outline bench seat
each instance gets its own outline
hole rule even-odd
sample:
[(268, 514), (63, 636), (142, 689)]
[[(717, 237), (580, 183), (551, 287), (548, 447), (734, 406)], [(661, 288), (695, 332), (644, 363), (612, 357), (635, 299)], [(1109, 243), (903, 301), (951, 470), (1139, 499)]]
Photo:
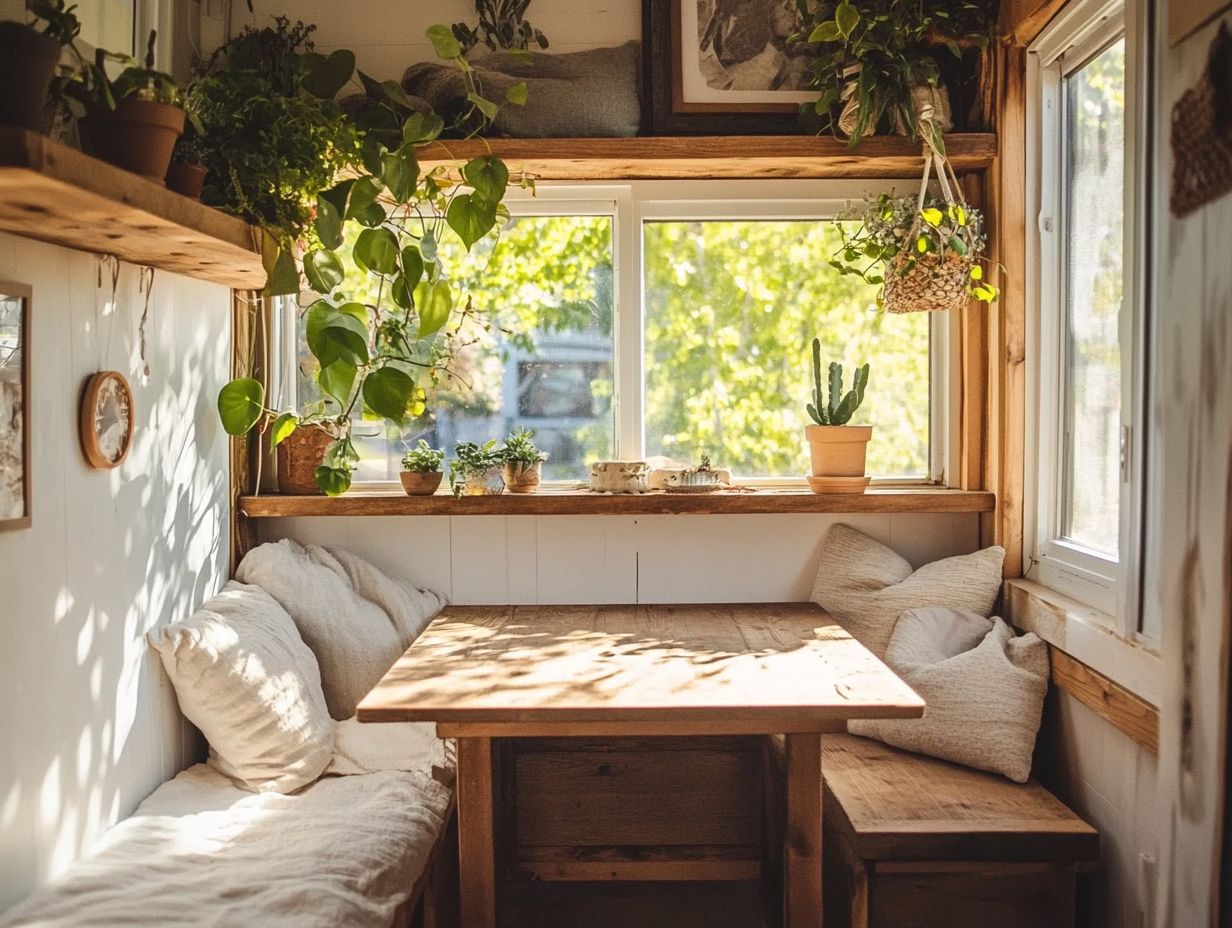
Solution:
[(999, 928), (1069, 928), (1074, 925), (1076, 868), (1098, 857), (1098, 833), (1034, 780), (1022, 786), (998, 777), (847, 734), (823, 737), (825, 910), (827, 928), (960, 928), (995, 925)]
[(327, 776), (292, 795), (247, 792), (207, 765), (199, 763), (158, 788), (131, 816), (107, 832), (88, 856), (72, 865), (65, 874), (0, 918), (0, 928), (153, 928), (234, 925), (267, 928), (386, 928), (409, 921), (408, 905), (444, 831), (452, 806), (452, 790), (423, 772), (386, 771), (345, 777)]

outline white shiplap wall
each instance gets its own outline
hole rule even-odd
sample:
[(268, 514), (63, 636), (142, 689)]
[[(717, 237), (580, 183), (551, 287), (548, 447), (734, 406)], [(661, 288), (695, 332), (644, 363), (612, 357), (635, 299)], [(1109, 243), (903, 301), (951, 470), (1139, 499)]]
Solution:
[[(199, 758), (200, 748), (144, 639), (146, 630), (188, 613), (225, 582), (228, 558), (227, 441), (217, 423), (213, 397), (230, 370), (230, 291), (160, 272), (155, 277), (148, 327), (150, 378), (142, 377), (137, 328), (145, 298), (137, 292), (137, 269), (124, 266), (114, 313), (109, 306), (110, 280), (100, 292), (94, 256), (0, 234), (0, 278), (32, 285), (33, 526), (26, 530), (0, 533), (0, 770), (0, 912), (64, 868), (111, 824), (127, 815), (159, 783)], [(106, 472), (87, 469), (77, 445), (77, 403), (84, 378), (101, 367), (123, 371), (133, 387), (137, 418), (134, 446), (122, 467)]]

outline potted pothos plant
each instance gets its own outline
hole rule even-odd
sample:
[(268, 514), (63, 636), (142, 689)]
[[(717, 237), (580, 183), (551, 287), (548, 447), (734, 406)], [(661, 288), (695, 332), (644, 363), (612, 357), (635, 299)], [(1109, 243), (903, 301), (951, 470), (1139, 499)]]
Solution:
[(502, 449), (498, 447), (495, 439), (480, 445), (473, 442), (463, 442), (455, 445), (454, 456), (450, 462), (450, 482), (454, 497), (500, 495), (505, 489), (502, 473), (504, 461)]
[(64, 0), (29, 0), (27, 7), (34, 20), (29, 24), (17, 21), (0, 21), (0, 115), (0, 126), (16, 126), (40, 132), (45, 132), (49, 121), (48, 107), (49, 93), (63, 49), (71, 48), (80, 30), (80, 23), (74, 12), (75, 6), (67, 6)]
[(996, 0), (844, 0), (816, 3), (798, 0), (797, 5), (806, 24), (805, 41), (814, 46), (813, 85), (821, 93), (814, 103), (802, 104), (802, 123), (849, 138), (852, 147), (867, 135), (892, 131), (915, 138), (930, 136), (942, 151), (941, 134), (951, 128), (951, 100), (946, 78), (978, 84), (975, 101), (983, 114), (991, 69), (987, 52), (995, 35), (998, 5)]
[(872, 426), (848, 424), (863, 403), (871, 366), (867, 363), (854, 370), (851, 389), (843, 392), (843, 366), (836, 361), (829, 364), (824, 390), (822, 375), (821, 342), (816, 337), (812, 343), (812, 368), (813, 380), (812, 401), (805, 407), (813, 424), (805, 427), (805, 437), (809, 447), (811, 468), (808, 482), (815, 493), (861, 493), (867, 484), (866, 469), (867, 447), (872, 435)]
[(541, 482), (542, 465), (550, 456), (534, 444), (534, 431), (524, 428), (514, 430), (506, 439), (501, 450), (503, 465), (503, 482), (510, 493), (521, 494), (531, 494), (537, 490)]
[(415, 447), (407, 451), (401, 459), (400, 481), (407, 495), (433, 495), (439, 487), (443, 478), (443, 464), (446, 453), (442, 450), (432, 448), (422, 437)]
[[(311, 221), (297, 244), (303, 248), (302, 259), (284, 245), (273, 263), (270, 290), (300, 292), (300, 270), (317, 297), (303, 313), (307, 347), (320, 366), (316, 378), (324, 399), (324, 408), (308, 413), (270, 409), (262, 383), (248, 376), (231, 381), (221, 389), (217, 403), (224, 428), (234, 436), (269, 429), (271, 446), (279, 448), (306, 425), (330, 435), (313, 475), (319, 491), (336, 496), (348, 490), (359, 455), (351, 438), (351, 420), (360, 415), (399, 426), (424, 412), (427, 392), (447, 369), (454, 352), (456, 328), (474, 310), (453, 291), (437, 245), (447, 235), (456, 236), (468, 251), (507, 214), (502, 202), (510, 181), (507, 166), (493, 155), (475, 157), (458, 168), (456, 179), (445, 165), (423, 172), (416, 152), (439, 136), (445, 125), (437, 114), (413, 112), (404, 118), (397, 137), (355, 129), (359, 156), (344, 180), (333, 178), (315, 194)], [(447, 27), (437, 26), (428, 31), (440, 55), (464, 65), (460, 46)], [(377, 282), (373, 301), (361, 301), (349, 288), (358, 280)], [(358, 230), (348, 251), (344, 246), (347, 228)], [(483, 99), (482, 113), (497, 105)], [(329, 76), (334, 83), (344, 67)]]

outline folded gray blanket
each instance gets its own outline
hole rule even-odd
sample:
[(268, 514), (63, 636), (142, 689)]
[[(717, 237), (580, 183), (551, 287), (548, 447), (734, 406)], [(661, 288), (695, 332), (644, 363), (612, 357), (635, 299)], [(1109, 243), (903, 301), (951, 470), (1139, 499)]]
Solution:
[[(632, 41), (620, 46), (565, 54), (530, 53), (532, 61), (520, 60), (507, 52), (499, 52), (471, 62), (485, 98), (503, 104), (492, 128), (496, 134), (524, 138), (637, 136), (640, 123), (639, 84), (640, 43)], [(453, 64), (427, 62), (413, 65), (405, 71), (401, 84), (408, 94), (424, 98), (451, 123), (468, 108), (464, 77)], [(528, 85), (528, 100), (524, 106), (504, 103), (509, 88), (523, 81)]]

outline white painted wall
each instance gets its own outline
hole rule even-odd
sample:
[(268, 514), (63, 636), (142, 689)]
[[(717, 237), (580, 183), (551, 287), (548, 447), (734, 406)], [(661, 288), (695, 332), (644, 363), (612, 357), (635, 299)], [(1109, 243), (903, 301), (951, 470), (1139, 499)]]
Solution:
[(830, 526), (842, 521), (893, 547), (916, 566), (934, 559), (974, 550), (979, 546), (977, 514), (845, 515), (792, 515), (523, 516), (397, 517), (313, 517), (261, 520), (261, 540), (292, 537), (302, 542), (342, 546), (384, 568), (440, 592), (456, 604), (523, 604), (807, 601), (812, 588), (820, 543)]
[[(277, 14), (319, 26), (314, 37), (319, 51), (328, 52), (341, 46), (355, 51), (359, 68), (379, 79), (400, 79), (408, 64), (436, 57), (424, 34), (431, 25), (475, 21), (473, 0), (441, 0), (429, 3), (400, 0), (366, 0), (362, 3), (333, 0), (254, 0), (254, 14), (249, 14), (243, 0), (230, 0), (232, 33), (248, 24), (265, 25)], [(618, 44), (641, 37), (641, 0), (535, 0), (528, 11), (528, 20), (548, 36), (551, 52), (568, 52)], [(226, 3), (204, 3), (198, 42), (207, 53), (227, 35)]]
[[(196, 737), (178, 712), (175, 696), (144, 639), (146, 630), (187, 614), (225, 581), (228, 557), (227, 441), (216, 421), (213, 398), (230, 370), (230, 291), (159, 272), (155, 278), (148, 327), (150, 375), (142, 376), (137, 328), (145, 298), (137, 293), (137, 269), (124, 266), (115, 311), (109, 306), (110, 280), (100, 292), (94, 256), (0, 234), (0, 278), (32, 285), (33, 525), (29, 530), (0, 533), (0, 759), (0, 911), (11, 905), (63, 869), (108, 826), (127, 815), (154, 787), (200, 756)], [(137, 416), (134, 444), (123, 466), (107, 472), (87, 469), (76, 438), (78, 393), (86, 375), (104, 367), (125, 372), (133, 389)]]

